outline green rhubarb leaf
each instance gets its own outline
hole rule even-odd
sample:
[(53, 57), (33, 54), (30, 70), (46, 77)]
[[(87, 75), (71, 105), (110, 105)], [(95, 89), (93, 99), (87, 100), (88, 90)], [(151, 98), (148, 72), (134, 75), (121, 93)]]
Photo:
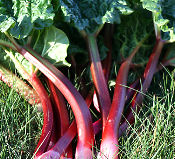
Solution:
[[(8, 54), (4, 52), (3, 48), (0, 44), (0, 64), (4, 66), (6, 68), (14, 72), (15, 70), (15, 66), (13, 62), (10, 58)], [(0, 32), (0, 43), (7, 43), (5, 42), (9, 43), (9, 42), (6, 36)]]
[(132, 11), (127, 5), (125, 1), (126, 0), (117, 0), (119, 1), (113, 0), (100, 0), (96, 1), (92, 0), (60, 0), (61, 8), (65, 17), (65, 21), (66, 21), (73, 24), (78, 30), (84, 30), (88, 33), (94, 33), (99, 27), (101, 25), (105, 23), (112, 23), (117, 22), (115, 23), (120, 23), (120, 14), (128, 14), (132, 13)]
[(9, 55), (5, 53), (3, 49), (0, 48), (0, 64), (4, 66), (6, 68), (12, 71), (13, 73), (15, 70), (15, 66), (13, 62), (9, 56)]
[[(38, 37), (38, 42), (35, 44), (33, 44), (33, 48), (39, 53), (41, 54), (41, 56), (48, 60), (51, 63), (57, 66), (70, 66), (70, 65), (65, 59), (67, 56), (67, 49), (69, 45), (69, 41), (65, 33), (59, 29), (53, 26), (52, 26), (48, 28), (47, 29), (46, 27), (44, 31), (38, 31), (39, 33), (37, 36), (34, 34), (36, 36), (34, 39), (35, 43), (37, 40), (36, 40)], [(15, 54), (15, 58), (19, 61), (28, 73), (31, 74), (32, 72), (32, 70), (31, 63), (27, 60), (20, 54), (16, 52)]]
[(145, 8), (150, 11), (155, 12), (159, 12), (159, 11), (161, 7), (160, 0), (141, 0), (143, 7), (144, 8)]
[[(15, 57), (20, 63), (29, 74), (33, 73), (32, 72), (31, 63), (27, 60), (20, 54), (17, 52), (16, 51), (14, 55)], [(17, 69), (23, 78), (26, 79), (23, 73), (21, 73), (23, 72), (19, 70), (21, 69)]]
[(148, 59), (148, 53), (151, 53), (152, 51), (152, 44), (155, 41), (151, 42), (152, 39), (155, 39), (154, 34), (154, 27), (151, 13), (141, 8), (137, 9), (139, 10), (134, 10), (136, 11), (132, 14), (127, 16), (122, 16), (122, 20), (121, 24), (117, 26), (116, 32), (114, 34), (114, 44), (115, 48), (114, 49), (120, 54), (115, 54), (114, 56), (118, 56), (118, 55), (122, 58), (117, 57), (116, 58), (116, 60), (120, 60), (125, 59), (129, 56), (135, 47), (142, 41), (144, 41), (144, 42), (138, 52), (133, 59), (133, 62), (139, 64), (144, 64)]
[(70, 65), (65, 59), (67, 56), (67, 49), (69, 45), (69, 41), (65, 33), (61, 30), (56, 28), (57, 27), (52, 26), (50, 27), (45, 29), (42, 33), (40, 32), (37, 34), (35, 35), (34, 33), (35, 38), (34, 36), (33, 42), (34, 40), (35, 42), (39, 35), (39, 39), (37, 43), (38, 44), (33, 44), (33, 48), (39, 53), (41, 54), (41, 56), (48, 60), (51, 63), (57, 66), (63, 65), (70, 66)]
[(13, 0), (14, 5), (13, 6), (14, 12), (14, 16), (17, 17), (19, 22), (22, 22), (22, 18), (23, 20), (25, 16), (31, 18), (31, 22), (34, 25), (35, 29), (44, 29), (42, 28), (50, 26), (52, 25), (52, 21), (54, 16), (53, 9), (51, 2), (51, 0), (35, 0), (31, 1), (27, 0)]
[(175, 66), (175, 43), (174, 43), (167, 45), (168, 49), (168, 50), (165, 55), (163, 61), (168, 61), (169, 63), (169, 65)]
[(0, 31), (3, 32), (9, 31), (10, 34), (14, 37), (20, 39), (22, 39), (28, 36), (32, 30), (33, 29), (43, 29), (43, 28), (51, 26), (53, 22), (54, 14), (53, 8), (51, 2), (51, 0), (43, 0), (45, 1), (39, 0), (32, 0), (34, 1), (28, 0), (1, 0), (0, 3)]
[(69, 41), (65, 33), (61, 30), (56, 28), (57, 27), (52, 26), (47, 29), (46, 28), (44, 39), (44, 47), (41, 55), (47, 59), (52, 63), (56, 65), (66, 65), (70, 66), (70, 65), (65, 59), (67, 56), (67, 49), (69, 45)]
[(15, 22), (15, 19), (14, 18), (10, 16), (10, 12), (12, 12), (12, 2), (8, 0), (4, 1), (6, 0), (2, 1), (4, 0), (0, 0), (0, 31), (3, 32), (7, 31)]
[(152, 12), (153, 14), (154, 21), (158, 28), (159, 29), (162, 31), (162, 39), (164, 40), (168, 40), (170, 42), (174, 42), (175, 40), (175, 1), (173, 0), (139, 0), (142, 2), (143, 8), (144, 8)]

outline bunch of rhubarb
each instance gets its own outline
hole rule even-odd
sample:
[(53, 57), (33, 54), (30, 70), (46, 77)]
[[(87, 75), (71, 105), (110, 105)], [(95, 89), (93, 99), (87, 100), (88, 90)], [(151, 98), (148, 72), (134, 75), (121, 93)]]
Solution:
[[(136, 0), (132, 1), (128, 0), (43, 0), (31, 0), (27, 1), (21, 0), (0, 0), (0, 78), (10, 87), (12, 87), (32, 105), (37, 105), (43, 111), (43, 126), (40, 138), (33, 154), (34, 158), (42, 159), (51, 158), (65, 158), (90, 159), (94, 157), (105, 159), (116, 159), (120, 157), (119, 138), (134, 121), (134, 116), (133, 112), (137, 113), (141, 109), (144, 96), (148, 90), (154, 75), (157, 72), (164, 66), (173, 65), (174, 56), (169, 56), (173, 48), (165, 54), (163, 61), (160, 57), (161, 53), (164, 54), (164, 50), (175, 41), (175, 1), (171, 0), (148, 0)], [(74, 119), (70, 120), (69, 116), (70, 108), (74, 115)], [(99, 152), (94, 147), (94, 143), (100, 143)], [(95, 110), (97, 119), (94, 119), (94, 114), (89, 110)], [(96, 136), (102, 136), (101, 141), (96, 141)], [(72, 140), (76, 138), (76, 144), (72, 144)], [(114, 83), (112, 89), (110, 86), (111, 81)], [(130, 78), (134, 71), (134, 79)], [(79, 77), (77, 83), (75, 82), (77, 75)], [(161, 59), (163, 65), (158, 65)]]

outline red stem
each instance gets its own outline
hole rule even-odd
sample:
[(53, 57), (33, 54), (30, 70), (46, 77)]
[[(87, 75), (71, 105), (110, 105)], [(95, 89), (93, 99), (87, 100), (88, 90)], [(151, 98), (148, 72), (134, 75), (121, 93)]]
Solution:
[[(65, 152), (65, 151), (72, 141), (76, 135), (77, 133), (77, 128), (76, 123), (77, 122), (73, 121), (70, 126), (69, 128), (64, 134), (57, 142), (54, 147), (47, 152), (47, 154), (53, 154), (51, 153), (56, 152), (60, 155)], [(101, 131), (102, 125), (101, 119), (99, 119), (99, 120), (93, 123), (94, 133), (94, 134), (98, 134)]]
[[(105, 60), (102, 61), (102, 64), (103, 72), (107, 83), (108, 81), (108, 80), (110, 72), (111, 65), (112, 59), (112, 55), (111, 57), (112, 51), (112, 41), (111, 36), (112, 38), (113, 30), (114, 30), (113, 25), (109, 24), (106, 24), (105, 33), (105, 43), (108, 49), (107, 56), (105, 59)], [(94, 105), (94, 106), (96, 109), (96, 110), (100, 112), (100, 108), (97, 97), (96, 91), (94, 91), (93, 101)]]
[[(56, 152), (60, 154), (61, 155), (65, 152), (67, 148), (70, 144), (75, 136), (76, 136), (77, 132), (77, 126), (75, 120), (71, 123), (71, 124), (69, 128), (64, 134), (64, 135), (60, 137), (60, 138), (57, 142), (52, 149), (47, 152), (49, 154), (53, 152)], [(89, 108), (92, 102), (92, 93), (90, 93), (86, 98), (86, 103), (88, 107)]]
[(61, 125), (60, 127), (61, 123), (60, 125), (60, 118), (59, 113), (55, 104), (51, 96), (50, 97), (52, 105), (53, 113), (53, 125), (51, 137), (47, 150), (47, 151), (51, 149), (59, 139), (61, 136), (61, 131), (60, 133), (61, 127), (60, 129)]
[(102, 133), (101, 152), (101, 157), (104, 158), (108, 157), (109, 158), (113, 158), (117, 159), (118, 157), (119, 150), (118, 143), (118, 132), (121, 118), (125, 103), (126, 95), (126, 91), (127, 79), (130, 66), (132, 59), (140, 47), (140, 45), (138, 45), (134, 50), (132, 53), (120, 67), (116, 80), (116, 84), (115, 88), (114, 93), (112, 104), (109, 114), (107, 122), (103, 133)]
[[(72, 109), (77, 123), (78, 135), (78, 142), (76, 152), (76, 157), (82, 158), (86, 157), (87, 158), (92, 158), (92, 154), (91, 149), (93, 145), (94, 141), (94, 137), (92, 121), (90, 113), (88, 108), (87, 105), (82, 97), (79, 93), (67, 78), (55, 67), (48, 62), (47, 61), (32, 50), (30, 49), (30, 52), (29, 52), (23, 48), (18, 48), (18, 52), (22, 55), (30, 62), (38, 68), (47, 77), (51, 80), (65, 97), (71, 106)], [(55, 151), (53, 154), (54, 155), (55, 155)], [(52, 154), (48, 154), (51, 155), (52, 155)]]
[(34, 156), (36, 157), (40, 156), (42, 154), (46, 151), (47, 148), (49, 143), (52, 130), (53, 122), (53, 115), (51, 103), (47, 93), (44, 87), (36, 75), (37, 74), (32, 74), (29, 80), (29, 81), (33, 87), (36, 91), (40, 98), (42, 105), (44, 115), (44, 119), (43, 124), (42, 133), (40, 137), (40, 139), (35, 150), (36, 155)]
[[(64, 134), (58, 141), (52, 149), (48, 152), (47, 153), (57, 152), (61, 155), (65, 151), (72, 141), (74, 137), (75, 137), (77, 133), (77, 128), (76, 123), (77, 122), (73, 121), (70, 126), (69, 128)], [(99, 120), (94, 123), (93, 122), (94, 134), (98, 134), (101, 131), (102, 125), (101, 119), (99, 119)], [(88, 106), (89, 108), (92, 102), (92, 93), (90, 93), (86, 98), (86, 102)]]
[(98, 100), (100, 104), (100, 108), (102, 115), (103, 124), (103, 128), (104, 128), (107, 118), (108, 114), (110, 109), (111, 103), (110, 97), (107, 85), (104, 74), (102, 68), (101, 61), (99, 55), (98, 49), (95, 36), (91, 35), (87, 35), (87, 37), (86, 37), (89, 53), (90, 58), (91, 62), (91, 67), (90, 67), (93, 80), (97, 94)]
[[(134, 112), (135, 110), (136, 112), (136, 107), (137, 107), (137, 112), (138, 110), (139, 112), (140, 106), (142, 102), (144, 97), (143, 93), (144, 95), (147, 91), (151, 83), (153, 76), (156, 71), (157, 66), (158, 62), (161, 52), (162, 49), (164, 45), (164, 42), (158, 39), (156, 42), (156, 44), (150, 57), (147, 65), (144, 72), (143, 80), (142, 85), (139, 91), (139, 92), (143, 92), (141, 93), (136, 92), (134, 96), (135, 96), (134, 100), (132, 102), (132, 108)], [(134, 123), (134, 116), (132, 112), (132, 111), (130, 111), (127, 117), (127, 121), (126, 121), (122, 124), (120, 128), (120, 132), (125, 131), (128, 126), (128, 121), (130, 125)], [(138, 108), (137, 106), (139, 106)]]
[[(58, 121), (56, 127), (60, 128), (61, 132), (61, 134), (59, 135), (63, 136), (65, 132), (66, 132), (69, 127), (69, 119), (68, 112), (66, 107), (64, 98), (60, 92), (50, 80), (48, 80), (48, 84), (50, 89), (51, 97), (53, 97), (53, 99), (55, 107), (54, 111), (57, 112), (54, 115), (59, 117), (59, 121)], [(66, 153), (62, 155), (62, 157), (65, 156), (69, 158), (72, 158), (72, 151), (71, 144), (65, 152)], [(54, 137), (57, 139), (56, 141), (52, 141), (54, 142), (53, 144), (55, 145), (57, 141), (58, 141), (58, 137)], [(57, 136), (56, 132), (54, 135)], [(60, 131), (55, 131), (58, 132)]]

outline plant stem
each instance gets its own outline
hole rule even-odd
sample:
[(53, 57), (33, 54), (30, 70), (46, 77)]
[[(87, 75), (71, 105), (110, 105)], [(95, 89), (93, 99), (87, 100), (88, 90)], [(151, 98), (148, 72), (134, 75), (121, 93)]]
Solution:
[(114, 93), (112, 104), (109, 114), (107, 122), (103, 133), (102, 134), (101, 153), (102, 153), (101, 157), (104, 158), (106, 157), (113, 158), (117, 159), (118, 157), (119, 150), (118, 143), (118, 134), (119, 126), (122, 115), (123, 110), (124, 108), (126, 95), (126, 91), (127, 79), (130, 66), (132, 59), (140, 47), (141, 45), (140, 43), (133, 51), (131, 55), (124, 61), (120, 67), (116, 80), (116, 84), (115, 88)]
[[(47, 148), (49, 143), (52, 130), (53, 122), (53, 115), (51, 103), (47, 93), (44, 87), (40, 81), (37, 77), (36, 74), (29, 74), (18, 60), (16, 59), (11, 51), (9, 52), (8, 50), (4, 49), (10, 56), (11, 58), (14, 62), (17, 67), (18, 70), (25, 79), (28, 80), (39, 96), (41, 101), (44, 115), (44, 120), (43, 124), (42, 133), (40, 137), (40, 139), (37, 146), (35, 150), (35, 156), (37, 157), (44, 153)], [(14, 49), (14, 51), (18, 51), (20, 53), (21, 50), (22, 52), (22, 48), (6, 31), (5, 33), (6, 35), (13, 44), (15, 46), (11, 49)]]
[(90, 58), (91, 62), (91, 67), (90, 67), (93, 80), (97, 94), (98, 99), (100, 106), (101, 114), (102, 112), (103, 128), (104, 128), (107, 118), (108, 114), (110, 109), (111, 103), (110, 97), (107, 85), (104, 74), (102, 68), (101, 61), (99, 55), (98, 49), (95, 36), (93, 35), (87, 35), (87, 37), (86, 37), (89, 53)]
[(0, 45), (6, 47), (13, 49), (11, 50), (16, 50), (16, 49), (13, 44), (10, 43), (6, 41), (0, 39)]
[[(56, 152), (60, 154), (58, 155), (62, 155), (63, 152), (65, 152), (67, 148), (75, 137), (77, 133), (77, 128), (76, 123), (77, 122), (73, 121), (70, 126), (68, 130), (66, 131), (62, 137), (60, 137), (60, 138), (54, 146), (53, 148), (46, 152), (48, 155), (49, 157), (49, 154), (52, 154), (52, 152)], [(94, 134), (98, 134), (100, 132), (102, 124), (101, 119), (97, 120), (97, 121), (93, 123), (94, 133)]]
[[(65, 103), (64, 98), (60, 92), (50, 80), (48, 80), (48, 83), (51, 95), (51, 99), (53, 100), (54, 106), (53, 104), (54, 108), (53, 107), (54, 111), (54, 114), (56, 121), (58, 121), (57, 117), (58, 115), (59, 119), (60, 122), (55, 122), (60, 125), (54, 125), (57, 127), (61, 129), (57, 131), (56, 131), (55, 135), (57, 135), (56, 133), (60, 131), (61, 131), (61, 134), (59, 135), (63, 136), (65, 132), (66, 132), (69, 127), (69, 118), (67, 109)], [(65, 156), (69, 158), (72, 158), (72, 152), (71, 145), (70, 145), (65, 152), (66, 153), (62, 155), (62, 157)], [(53, 143), (55, 144), (57, 141), (57, 140)]]
[(90, 112), (83, 98), (71, 83), (58, 69), (36, 53), (31, 48), (27, 48), (31, 51), (29, 52), (23, 48), (11, 37), (6, 33), (7, 36), (14, 45), (20, 54), (22, 55), (30, 62), (35, 66), (38, 67), (41, 72), (47, 77), (51, 80), (64, 96), (70, 104), (76, 119), (78, 132), (78, 142), (76, 152), (76, 157), (79, 158), (92, 158), (92, 154), (91, 149), (93, 145), (94, 141), (94, 135), (92, 121), (91, 117)]
[[(143, 94), (145, 94), (147, 91), (151, 83), (153, 76), (156, 71), (157, 66), (160, 55), (163, 47), (165, 43), (161, 39), (157, 39), (155, 46), (151, 55), (148, 62), (144, 72), (142, 85), (139, 91), (136, 92), (134, 96), (135, 97), (132, 102), (132, 107), (133, 111), (136, 111), (136, 108), (138, 112), (139, 110), (144, 97)], [(121, 126), (121, 130), (119, 131), (125, 131), (129, 124), (133, 124), (134, 122), (134, 116), (132, 112), (132, 111), (130, 111), (126, 118), (127, 118), (127, 122), (126, 120)], [(143, 93), (138, 93), (138, 92), (142, 92)]]
[(40, 98), (42, 105), (44, 115), (44, 119), (43, 123), (42, 133), (40, 137), (40, 139), (35, 150), (35, 157), (37, 157), (44, 153), (46, 150), (48, 146), (50, 140), (53, 124), (53, 113), (51, 103), (47, 93), (44, 87), (41, 82), (36, 75), (37, 74), (32, 74), (29, 80), (29, 81), (33, 87), (36, 91)]
[[(112, 59), (112, 35), (114, 31), (113, 25), (109, 24), (106, 24), (105, 29), (105, 45), (106, 45), (108, 49), (107, 56), (102, 62), (102, 67), (105, 78), (107, 83), (108, 83), (108, 80), (110, 72), (111, 65)], [(94, 106), (96, 109), (96, 110), (100, 112), (100, 108), (98, 107), (100, 107), (98, 101), (96, 92), (94, 91), (93, 101), (94, 105)]]
[(37, 67), (38, 67), (41, 72), (53, 82), (60, 91), (65, 97), (71, 106), (72, 109), (77, 123), (78, 135), (78, 141), (76, 153), (77, 159), (78, 157), (82, 158), (86, 157), (91, 159), (92, 155), (91, 148), (92, 148), (94, 141), (94, 136), (92, 122), (91, 116), (88, 108), (83, 98), (71, 83), (57, 68), (48, 62), (46, 60), (36, 53), (30, 48), (29, 47), (30, 52), (23, 48), (19, 48), (18, 52), (22, 55), (30, 62)]
[[(64, 135), (60, 137), (60, 138), (54, 146), (54, 147), (47, 152), (48, 154), (52, 154), (52, 152), (56, 152), (60, 154), (61, 156), (64, 151), (65, 153), (65, 151), (75, 137), (77, 133), (77, 128), (75, 120), (71, 123), (71, 124), (69, 128), (64, 134)], [(97, 119), (97, 121), (93, 123), (94, 134), (98, 134), (101, 131), (102, 127), (102, 123), (100, 118), (98, 121)], [(92, 102), (92, 93), (90, 90), (90, 95), (89, 93), (87, 97), (86, 98), (86, 102), (88, 106), (89, 108)]]

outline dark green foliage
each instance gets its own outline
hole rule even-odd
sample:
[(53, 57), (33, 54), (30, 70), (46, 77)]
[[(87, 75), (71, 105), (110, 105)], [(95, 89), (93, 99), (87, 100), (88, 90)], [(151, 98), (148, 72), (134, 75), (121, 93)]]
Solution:
[(122, 1), (106, 0), (98, 0), (94, 1), (92, 0), (86, 1), (88, 0), (77, 0), (79, 1), (71, 0), (60, 0), (61, 6), (61, 8), (64, 14), (65, 18), (66, 21), (71, 23), (79, 30), (84, 30), (88, 33), (94, 33), (98, 30), (99, 26), (105, 23), (112, 23), (117, 22), (115, 23), (120, 23), (120, 14), (129, 14), (133, 11), (125, 4), (127, 3), (123, 0)]
[(162, 32), (162, 36), (163, 40), (169, 40), (171, 42), (175, 41), (175, 1), (173, 0), (141, 0), (143, 7), (152, 12), (153, 14), (154, 21), (158, 28), (158, 30), (161, 30)]
[(149, 59), (145, 59), (145, 57), (148, 57), (152, 50), (152, 43), (149, 42), (153, 40), (153, 44), (155, 39), (154, 32), (153, 28), (154, 30), (152, 19), (152, 15), (148, 12), (140, 8), (138, 8), (135, 12), (130, 15), (126, 16), (122, 16), (121, 20), (122, 20), (121, 24), (119, 25), (117, 25), (117, 29), (115, 31), (115, 37), (114, 35), (115, 41), (114, 41), (116, 48), (115, 46), (116, 51), (119, 55), (121, 61), (121, 58), (127, 58), (131, 53), (136, 46), (141, 42), (143, 42), (142, 46), (141, 47), (136, 55), (133, 59), (134, 64), (135, 63), (143, 64)]
[(20, 0), (11, 0), (13, 1), (7, 0), (1, 0), (0, 3), (0, 32), (5, 32), (10, 29), (10, 34), (16, 38), (21, 39), (26, 37), (29, 35), (33, 28), (36, 29), (43, 29), (44, 27), (48, 27), (52, 25), (54, 16), (53, 8), (51, 4), (51, 0), (47, 0), (43, 1), (39, 0), (29, 0), (31, 1), (24, 0), (26, 1)]

